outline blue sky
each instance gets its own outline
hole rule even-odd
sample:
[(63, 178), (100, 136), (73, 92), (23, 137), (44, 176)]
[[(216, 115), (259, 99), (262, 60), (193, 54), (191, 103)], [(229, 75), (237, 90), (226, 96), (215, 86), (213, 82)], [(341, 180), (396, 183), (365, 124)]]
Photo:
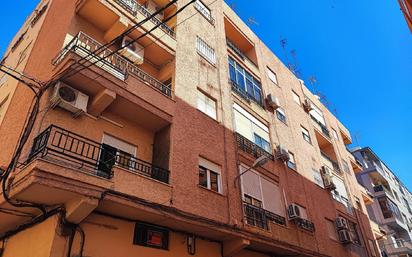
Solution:
[[(337, 116), (351, 130), (354, 140), (354, 145), (369, 146), (386, 162), (412, 191), (412, 175), (410, 162), (412, 158), (412, 89), (412, 36), (407, 27), (396, 1), (346, 0), (226, 0), (230, 4), (234, 4), (235, 11), (245, 20), (252, 18), (256, 22), (250, 26), (280, 59), (286, 62), (286, 55), (292, 60), (291, 51), (295, 49), (297, 62), (302, 78), (306, 80), (311, 76), (315, 76), (318, 82), (312, 89), (326, 96), (330, 109), (337, 112)], [(37, 0), (26, 0), (23, 5), (21, 1), (6, 1), (3, 5), (3, 12), (0, 18), (0, 54), (2, 54), (13, 36), (26, 18), (36, 5)], [(287, 40), (286, 53), (279, 44), (282, 37)]]

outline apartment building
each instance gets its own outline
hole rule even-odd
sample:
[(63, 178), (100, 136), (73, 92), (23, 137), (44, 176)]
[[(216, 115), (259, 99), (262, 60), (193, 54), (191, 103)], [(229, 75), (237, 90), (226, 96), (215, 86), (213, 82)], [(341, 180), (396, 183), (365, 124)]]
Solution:
[(406, 22), (408, 26), (412, 33), (412, 1), (410, 0), (398, 0), (400, 7), (401, 10), (405, 18)]
[[(15, 208), (3, 196), (0, 200), (0, 236), (2, 257), (45, 256), (196, 256), (253, 257), (288, 256), (380, 256), (366, 210), (373, 201), (357, 182), (355, 174), (363, 170), (345, 146), (352, 143), (350, 133), (304, 84), (289, 71), (274, 54), (229, 7), (223, 0), (196, 1), (175, 16), (189, 1), (181, 0), (160, 12), (169, 0), (50, 0), (41, 2), (11, 43), (2, 63), (38, 80), (54, 82), (41, 99), (38, 116), (15, 170), (5, 179), (10, 199), (43, 205), (48, 211), (45, 219), (21, 228), (41, 212), (33, 208)], [(0, 166), (6, 170), (31, 107), (33, 92), (26, 86), (8, 76), (1, 76), (0, 92), (0, 139), (2, 146), (0, 153)], [(101, 54), (101, 46), (116, 39), (135, 24), (140, 25)], [(54, 216), (51, 211), (60, 207)]]
[(386, 240), (379, 240), (379, 244), (382, 250), (389, 256), (412, 256), (412, 250), (411, 238), (412, 232), (412, 195), (395, 174), (391, 170), (369, 147), (353, 149), (353, 153), (356, 159), (362, 164), (363, 168), (362, 172), (357, 174), (358, 181), (364, 187), (373, 195), (374, 200), (373, 204), (366, 206), (371, 220), (381, 226), (384, 230), (386, 234)]

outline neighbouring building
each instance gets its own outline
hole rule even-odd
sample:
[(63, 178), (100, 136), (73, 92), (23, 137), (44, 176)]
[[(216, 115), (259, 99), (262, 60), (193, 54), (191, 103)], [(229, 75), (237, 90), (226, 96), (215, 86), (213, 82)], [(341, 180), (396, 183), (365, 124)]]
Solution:
[[(174, 16), (189, 0), (181, 0), (154, 16), (169, 0), (50, 0), (40, 2), (10, 45), (1, 63), (41, 81), (58, 80), (41, 99), (38, 115), (17, 167), (7, 179), (8, 194), (12, 199), (44, 205), (49, 209), (61, 205), (61, 211), (26, 229), (13, 230), (40, 214), (35, 208), (13, 208), (4, 197), (0, 197), (0, 233), (2, 257), (96, 256), (103, 257), (153, 256), (262, 257), (287, 256), (380, 256), (366, 209), (373, 201), (357, 182), (355, 174), (363, 170), (345, 146), (352, 143), (349, 131), (280, 61), (236, 14), (221, 0), (198, 1)], [(26, 86), (3, 74), (0, 78), (0, 166), (7, 169), (33, 100), (33, 92)], [(123, 39), (117, 37), (136, 24), (140, 25)], [(114, 39), (115, 44), (102, 52), (100, 47)], [(127, 42), (132, 43), (119, 51)], [(145, 34), (159, 24), (157, 29)]]
[(412, 33), (412, 0), (398, 0), (400, 7), (401, 10), (405, 18), (406, 22), (408, 26)]
[(405, 186), (391, 170), (368, 146), (364, 148), (357, 148), (352, 151), (356, 159), (362, 164), (363, 170), (357, 174), (358, 181), (366, 190), (372, 194), (374, 199), (373, 204), (367, 206), (367, 208), (371, 222), (378, 224), (383, 229), (385, 236), (378, 240), (381, 251), (383, 251), (389, 256), (396, 256), (403, 257), (412, 256), (412, 245), (411, 241), (412, 231), (412, 195)]

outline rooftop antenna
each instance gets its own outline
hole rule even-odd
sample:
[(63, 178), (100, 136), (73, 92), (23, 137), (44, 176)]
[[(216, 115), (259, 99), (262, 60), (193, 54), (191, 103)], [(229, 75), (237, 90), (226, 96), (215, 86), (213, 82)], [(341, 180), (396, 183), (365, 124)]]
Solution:
[(290, 52), (291, 55), (293, 60), (293, 68), (295, 72), (295, 75), (299, 77), (300, 77), (301, 74), (299, 68), (299, 64), (297, 58), (296, 50), (294, 49), (293, 48)]
[(281, 37), (280, 42), (281, 47), (282, 47), (285, 57), (286, 63), (287, 68), (293, 73), (296, 75), (295, 71), (295, 67), (291, 64), (289, 57), (289, 55), (286, 49), (288, 43), (286, 38)]
[(259, 26), (259, 24), (255, 19), (254, 17), (250, 17), (247, 19), (247, 23), (251, 26), (255, 25)]

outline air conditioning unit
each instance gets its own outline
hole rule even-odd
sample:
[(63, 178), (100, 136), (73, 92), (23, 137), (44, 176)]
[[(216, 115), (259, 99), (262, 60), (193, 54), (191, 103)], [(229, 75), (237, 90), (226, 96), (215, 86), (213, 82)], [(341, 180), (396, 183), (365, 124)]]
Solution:
[(321, 172), (322, 177), (324, 185), (325, 188), (331, 191), (336, 189), (336, 186), (334, 182), (333, 181), (330, 169), (326, 166), (323, 166)]
[(267, 105), (275, 110), (279, 108), (280, 106), (280, 104), (279, 99), (271, 94), (268, 94), (266, 98)]
[[(144, 49), (141, 45), (136, 42), (134, 42), (131, 38), (125, 37), (124, 36), (122, 43), (122, 48), (119, 53), (128, 59), (135, 64), (141, 65), (144, 61)], [(130, 42), (133, 42), (133, 43), (130, 44)]]
[(338, 233), (339, 241), (344, 244), (348, 244), (352, 242), (350, 234), (348, 230), (342, 230), (338, 231)]
[[(146, 4), (145, 2), (144, 7), (152, 14), (153, 14), (158, 11), (158, 10), (162, 8), (155, 3), (156, 2), (150, 1), (146, 1)], [(155, 16), (155, 17), (161, 21), (164, 19), (164, 11), (161, 12)]]
[(285, 162), (289, 161), (290, 159), (289, 151), (287, 149), (280, 145), (278, 145), (276, 151), (275, 150), (276, 156), (275, 154), (276, 159), (279, 159)]
[(343, 217), (340, 217), (336, 218), (335, 222), (336, 228), (338, 231), (343, 230), (348, 230), (349, 228), (348, 221)]
[(295, 204), (292, 204), (288, 206), (288, 219), (290, 220), (294, 220), (300, 218), (301, 218), (300, 208), (299, 206)]
[(51, 98), (51, 105), (54, 109), (54, 107), (58, 106), (66, 110), (72, 112), (76, 116), (81, 114), (87, 112), (87, 107), (89, 96), (86, 95), (62, 82), (58, 82), (55, 86)]
[(307, 98), (306, 98), (303, 103), (303, 107), (306, 112), (309, 112), (313, 110), (314, 109), (313, 106), (312, 102)]

